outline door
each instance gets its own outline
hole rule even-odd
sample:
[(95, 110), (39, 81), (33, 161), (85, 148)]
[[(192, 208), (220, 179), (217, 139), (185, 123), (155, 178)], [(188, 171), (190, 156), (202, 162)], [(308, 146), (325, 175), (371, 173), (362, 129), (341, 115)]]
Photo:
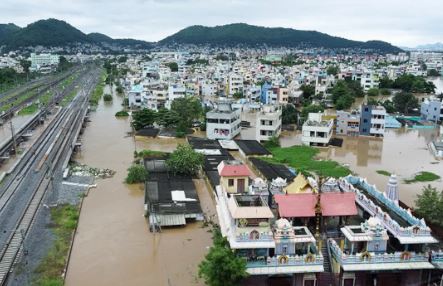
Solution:
[(237, 182), (237, 192), (240, 193), (245, 191), (245, 179), (238, 179)]

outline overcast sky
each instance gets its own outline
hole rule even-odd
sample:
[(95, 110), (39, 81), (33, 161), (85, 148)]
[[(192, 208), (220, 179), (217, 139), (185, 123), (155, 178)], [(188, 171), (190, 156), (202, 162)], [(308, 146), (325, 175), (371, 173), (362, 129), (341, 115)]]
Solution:
[(443, 42), (443, 0), (437, 0), (315, 0), (151, 0), (0, 0), (0, 21), (4, 23), (12, 22), (22, 27), (38, 19), (55, 18), (64, 20), (86, 33), (93, 32), (100, 32), (115, 38), (133, 38), (151, 41), (157, 41), (188, 26), (197, 24), (211, 26), (242, 22), (255, 25), (275, 27), (287, 27), (306, 30), (315, 30), (337, 36), (363, 41), (377, 39), (387, 41), (395, 45), (412, 47), (421, 44)]

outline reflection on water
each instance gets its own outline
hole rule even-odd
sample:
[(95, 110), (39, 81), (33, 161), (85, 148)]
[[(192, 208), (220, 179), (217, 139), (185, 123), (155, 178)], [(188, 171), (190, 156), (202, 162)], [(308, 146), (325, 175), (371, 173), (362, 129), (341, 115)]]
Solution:
[[(81, 154), (77, 156), (78, 161), (92, 166), (110, 168), (118, 171), (113, 178), (97, 181), (97, 189), (92, 189), (84, 201), (66, 279), (66, 285), (204, 285), (196, 278), (197, 266), (212, 243), (210, 233), (198, 223), (192, 223), (183, 228), (167, 229), (159, 234), (150, 233), (143, 212), (143, 189), (141, 185), (129, 186), (123, 183), (126, 173), (126, 169), (130, 166), (135, 148), (133, 137), (127, 136), (130, 131), (128, 119), (115, 119), (114, 114), (121, 109), (121, 99), (115, 96), (112, 105), (100, 105), (96, 112), (90, 115), (91, 121), (82, 138), (83, 144)], [(173, 151), (178, 143), (182, 143), (185, 139), (137, 139), (136, 150), (147, 149), (163, 151)], [(208, 215), (213, 215), (214, 201), (203, 180), (195, 180), (202, 208)]]

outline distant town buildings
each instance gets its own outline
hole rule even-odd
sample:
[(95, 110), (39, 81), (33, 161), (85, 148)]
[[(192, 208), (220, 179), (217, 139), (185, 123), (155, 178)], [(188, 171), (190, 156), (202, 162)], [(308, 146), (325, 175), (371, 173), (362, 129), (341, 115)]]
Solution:
[(59, 56), (54, 54), (39, 54), (31, 53), (29, 60), (31, 61), (30, 71), (34, 71), (45, 72), (50, 72), (53, 68), (57, 66), (59, 62)]

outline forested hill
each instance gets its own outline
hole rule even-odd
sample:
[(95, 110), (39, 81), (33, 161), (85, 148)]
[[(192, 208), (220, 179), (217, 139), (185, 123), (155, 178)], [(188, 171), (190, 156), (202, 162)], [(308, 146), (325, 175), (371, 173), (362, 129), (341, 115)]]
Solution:
[(161, 44), (189, 44), (202, 45), (206, 44), (215, 45), (225, 45), (229, 46), (238, 45), (257, 46), (261, 45), (293, 47), (310, 47), (319, 48), (321, 47), (334, 49), (341, 48), (356, 48), (377, 50), (383, 52), (398, 52), (403, 50), (388, 43), (380, 41), (371, 41), (363, 42), (355, 41), (333, 36), (315, 31), (306, 31), (287, 28), (273, 28), (261, 27), (240, 23), (213, 27), (199, 26), (192, 26), (184, 29), (160, 41)]
[(0, 45), (4, 45), (9, 49), (13, 49), (31, 46), (38, 46), (38, 45), (47, 47), (64, 46), (75, 43), (85, 43), (102, 45), (100, 44), (110, 44), (124, 46), (130, 46), (144, 48), (152, 46), (153, 44), (143, 41), (128, 39), (113, 39), (105, 35), (97, 33), (86, 34), (72, 26), (64, 21), (53, 19), (48, 19), (46, 20), (40, 20), (29, 25), (23, 28), (21, 28), (13, 24), (0, 24)]

